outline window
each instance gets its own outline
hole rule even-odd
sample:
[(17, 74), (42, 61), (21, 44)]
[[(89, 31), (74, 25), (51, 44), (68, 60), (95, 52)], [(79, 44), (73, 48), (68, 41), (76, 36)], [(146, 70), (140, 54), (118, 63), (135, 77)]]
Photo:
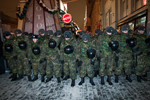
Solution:
[(145, 26), (146, 20), (146, 16), (143, 17), (136, 20), (136, 26), (142, 25)]
[(133, 22), (129, 22), (128, 24), (131, 30), (134, 30), (134, 25), (135, 21), (131, 21)]

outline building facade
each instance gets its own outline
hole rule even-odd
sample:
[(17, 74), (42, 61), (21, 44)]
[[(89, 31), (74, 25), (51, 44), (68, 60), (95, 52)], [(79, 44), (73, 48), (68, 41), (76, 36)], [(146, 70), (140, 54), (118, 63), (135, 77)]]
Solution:
[(111, 26), (118, 29), (118, 30), (124, 25), (129, 25), (132, 30), (134, 30), (136, 29), (138, 25), (144, 25), (146, 28), (149, 22), (150, 24), (150, 0), (95, 0), (95, 2), (92, 10), (91, 13), (92, 16), (90, 17), (91, 23), (91, 30), (93, 34), (95, 29), (97, 29), (95, 23), (98, 23), (98, 21), (101, 25), (100, 29), (103, 29), (107, 27), (107, 26)]

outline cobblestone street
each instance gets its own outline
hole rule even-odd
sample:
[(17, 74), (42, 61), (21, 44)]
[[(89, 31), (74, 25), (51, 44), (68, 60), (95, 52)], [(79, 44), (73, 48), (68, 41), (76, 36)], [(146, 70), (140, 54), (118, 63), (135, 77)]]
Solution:
[[(114, 83), (114, 75), (112, 78), (113, 85), (111, 87), (106, 81), (106, 76), (105, 79), (106, 84), (102, 86), (100, 83), (100, 77), (94, 78), (95, 86), (92, 86), (89, 82), (89, 80), (86, 76), (85, 81), (85, 82), (82, 86), (78, 86), (80, 79), (78, 74), (78, 80), (77, 78), (75, 87), (71, 87), (70, 85), (71, 83), (71, 79), (66, 80), (68, 81), (62, 81), (59, 85), (57, 82), (56, 78), (53, 78), (52, 81), (51, 81), (47, 83), (41, 83), (40, 78), (40, 74), (38, 80), (34, 82), (28, 82), (27, 77), (26, 75), (22, 80), (12, 82), (7, 78), (11, 75), (7, 73), (6, 74), (0, 75), (0, 100), (150, 100), (150, 81), (146, 82), (142, 81), (141, 83), (137, 83), (135, 75), (132, 75), (133, 82), (131, 83), (125, 80), (125, 76), (123, 75), (118, 78), (120, 78), (119, 83)], [(148, 79), (150, 79), (150, 73), (148, 73)]]

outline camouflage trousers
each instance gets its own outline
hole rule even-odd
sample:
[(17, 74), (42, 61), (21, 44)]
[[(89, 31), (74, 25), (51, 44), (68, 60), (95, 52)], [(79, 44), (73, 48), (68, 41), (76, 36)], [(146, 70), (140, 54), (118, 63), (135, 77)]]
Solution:
[(137, 66), (135, 67), (135, 71), (136, 75), (141, 76), (141, 75), (145, 75), (147, 69), (146, 68), (146, 64), (145, 59), (147, 56), (147, 54), (143, 54), (139, 56), (137, 56)]
[(31, 60), (32, 64), (33, 72), (34, 75), (38, 75), (38, 73), (39, 71), (41, 75), (44, 75), (45, 73), (45, 66), (42, 66), (44, 65), (39, 63), (40, 60), (38, 59), (33, 59)]
[(19, 75), (23, 75), (23, 68), (25, 71), (26, 75), (31, 75), (31, 69), (29, 65), (28, 58), (27, 59), (25, 54), (18, 54), (17, 57), (17, 61), (18, 73)]
[(101, 56), (101, 58), (99, 70), (99, 75), (101, 76), (105, 76), (105, 74), (111, 76), (113, 75), (113, 71), (112, 73), (113, 69), (113, 62), (112, 58), (113, 60), (113, 55), (107, 55), (101, 54), (100, 58)]
[(146, 59), (145, 64), (146, 62), (146, 68), (144, 70), (145, 73), (149, 71), (150, 67), (150, 56), (147, 56)]
[(62, 70), (60, 62), (59, 55), (49, 55), (47, 56), (46, 57), (47, 61), (46, 70), (46, 76), (47, 78), (51, 78), (53, 75), (53, 71), (56, 78), (61, 77), (61, 68)]
[(91, 59), (87, 59), (89, 58), (85, 59), (82, 59), (82, 64), (79, 68), (79, 73), (81, 78), (86, 76), (87, 73), (88, 77), (93, 78), (94, 74), (94, 67), (91, 63)]
[(95, 71), (99, 69), (99, 61), (97, 60), (96, 59), (93, 67), (94, 72)]
[(118, 67), (115, 68), (115, 74), (117, 75), (121, 75), (122, 69), (124, 68), (126, 76), (127, 75), (131, 75), (132, 59), (132, 54), (119, 54), (118, 58), (119, 56)]
[(17, 67), (16, 60), (12, 58), (14, 57), (6, 57), (7, 61), (7, 63), (12, 73), (17, 73)]
[(66, 76), (70, 75), (71, 79), (77, 79), (76, 68), (76, 60), (74, 59), (69, 58), (71, 59), (64, 59), (63, 69), (64, 71), (65, 76)]

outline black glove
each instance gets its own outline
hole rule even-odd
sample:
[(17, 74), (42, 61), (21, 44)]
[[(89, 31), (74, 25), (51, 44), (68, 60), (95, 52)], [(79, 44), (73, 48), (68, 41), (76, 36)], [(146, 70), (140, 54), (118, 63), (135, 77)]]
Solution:
[(119, 61), (119, 57), (117, 55), (115, 58), (115, 62)]
[(45, 61), (42, 59), (38, 62), (41, 64)]
[(42, 58), (44, 59), (45, 62), (46, 60), (46, 58)]
[(18, 56), (13, 56), (13, 60), (14, 58), (16, 61), (17, 57)]
[(149, 53), (148, 51), (147, 56), (150, 56), (150, 52)]
[(139, 55), (143, 54), (143, 52), (139, 52), (141, 53), (137, 54), (137, 56), (141, 56)]
[(81, 66), (82, 65), (82, 61), (78, 61), (78, 66)]
[(139, 47), (136, 48), (132, 50), (135, 52), (138, 52), (139, 51)]
[(28, 55), (26, 53), (26, 58), (28, 58)]
[(61, 64), (64, 64), (64, 60), (60, 60)]
[(113, 46), (112, 45), (111, 42), (108, 43), (109, 47)]
[(100, 61), (100, 57), (97, 57), (97, 60)]
[(75, 61), (78, 62), (78, 59)]
[(29, 63), (30, 64), (32, 64), (30, 60)]
[(94, 59), (91, 59), (91, 64), (94, 65), (95, 61)]
[(115, 52), (118, 54), (120, 51), (118, 48)]

